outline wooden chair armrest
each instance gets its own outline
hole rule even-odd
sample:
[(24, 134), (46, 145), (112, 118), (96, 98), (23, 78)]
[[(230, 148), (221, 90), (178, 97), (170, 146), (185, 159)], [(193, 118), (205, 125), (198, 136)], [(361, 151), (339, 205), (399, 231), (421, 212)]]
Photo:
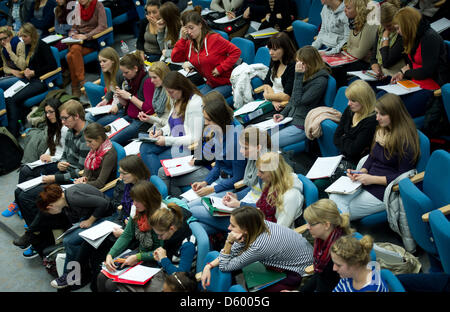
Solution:
[(1, 109), (0, 112), (0, 116), (4, 115), (5, 113), (6, 115), (6, 109)]
[(58, 68), (39, 77), (40, 80), (42, 81), (60, 72), (61, 72), (61, 67), (58, 67)]
[[(450, 214), (450, 204), (447, 204), (447, 205), (440, 208), (437, 208), (445, 215), (446, 215)], [(422, 220), (425, 222), (429, 222), (429, 212), (422, 215)]]
[(195, 278), (197, 282), (200, 282), (201, 280), (202, 272), (199, 272), (195, 274)]
[(314, 266), (312, 265), (309, 266), (305, 268), (305, 273), (310, 275), (311, 274), (315, 273), (314, 272)]
[(288, 26), (286, 29), (287, 32), (289, 32), (293, 31), (293, 26), (291, 25), (292, 26)]
[(302, 21), (306, 23), (310, 22), (309, 21), (309, 17), (306, 18), (302, 20)]
[(104, 35), (105, 35), (113, 31), (113, 27), (110, 27), (101, 32), (92, 36), (92, 39), (97, 39)]
[(199, 144), (198, 142), (195, 142), (191, 144), (187, 147), (191, 150), (191, 151), (196, 149), (197, 148)]
[(437, 2), (435, 4), (434, 2), (434, 7), (438, 8), (439, 7), (440, 7), (445, 4), (446, 0), (442, 0)]
[(234, 182), (234, 187), (235, 189), (239, 189), (246, 186), (243, 181), (244, 180), (241, 180), (237, 182), (235, 184)]
[(303, 225), (296, 228), (295, 229), (296, 232), (300, 234), (302, 234), (308, 229), (308, 225), (306, 224)]
[(119, 179), (120, 178), (117, 178), (107, 183), (104, 187), (100, 189), (101, 192), (105, 192), (109, 190), (110, 189), (114, 188)]
[(264, 86), (262, 86), (264, 85), (260, 86), (254, 89), (254, 92), (255, 94), (260, 93), (264, 91)]
[(55, 27), (50, 27), (48, 30), (49, 33), (53, 33), (55, 31)]
[(439, 97), (442, 96), (442, 91), (443, 90), (439, 89), (434, 91), (434, 95), (435, 97)]
[[(409, 179), (415, 184), (420, 182), (423, 181), (424, 176), (425, 172), (425, 171), (418, 173)], [(396, 192), (399, 191), (399, 187), (398, 184), (397, 184), (393, 186), (392, 191)]]

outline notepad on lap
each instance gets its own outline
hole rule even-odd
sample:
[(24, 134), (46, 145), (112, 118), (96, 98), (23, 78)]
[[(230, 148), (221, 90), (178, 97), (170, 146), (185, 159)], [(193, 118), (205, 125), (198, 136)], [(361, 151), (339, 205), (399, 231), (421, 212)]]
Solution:
[(130, 155), (138, 155), (140, 152), (140, 147), (142, 143), (143, 142), (136, 140), (134, 140), (132, 141), (124, 147), (125, 152), (127, 156)]
[(198, 166), (193, 166), (188, 163), (192, 160), (193, 155), (191, 155), (183, 157), (179, 157), (171, 159), (161, 160), (161, 162), (163, 169), (167, 176), (174, 177), (186, 174), (194, 171), (200, 167)]
[(26, 87), (29, 83), (26, 83), (20, 80), (19, 80), (11, 86), (5, 91), (4, 92), (4, 98), (8, 98), (13, 96), (19, 92), (21, 90)]
[(278, 33), (279, 31), (272, 27), (264, 29), (248, 34), (254, 38), (268, 38), (272, 36), (274, 34)]
[(334, 173), (336, 169), (341, 161), (343, 157), (343, 155), (338, 155), (340, 156), (326, 157), (318, 157), (313, 165), (307, 174), (306, 177), (310, 179), (317, 179), (331, 177)]
[(91, 107), (84, 110), (91, 113), (91, 115), (95, 116), (103, 114), (105, 114), (109, 113), (113, 105), (111, 104), (112, 105), (107, 105)]
[(329, 193), (342, 194), (352, 194), (358, 190), (361, 186), (361, 182), (356, 181), (352, 181), (348, 176), (342, 176), (338, 179), (332, 184), (329, 187), (325, 189), (325, 192)]
[(260, 262), (255, 262), (249, 265), (248, 265), (242, 269), (247, 288), (249, 292), (255, 292), (265, 288), (278, 282), (286, 278), (286, 274), (282, 272), (278, 272), (269, 270)]
[(42, 180), (43, 176), (40, 176), (33, 179), (23, 182), (19, 184), (16, 186), (24, 191), (26, 191), (42, 183), (43, 183)]
[(253, 126), (265, 131), (287, 123), (291, 121), (292, 121), (293, 118), (291, 117), (285, 117), (284, 119), (277, 123), (272, 118), (268, 120), (255, 124)]
[(123, 118), (119, 118), (114, 121), (111, 123), (107, 125), (111, 127), (111, 130), (105, 134), (109, 137), (107, 138), (111, 138), (128, 126), (130, 123)]
[(116, 227), (120, 227), (119, 225), (113, 222), (109, 221), (103, 221), (103, 222), (96, 225), (78, 234), (95, 248), (97, 249), (104, 240)]
[(392, 93), (400, 96), (421, 90), (421, 87), (417, 84), (412, 81), (408, 80), (401, 80), (403, 81), (399, 81), (395, 84), (391, 84), (383, 86), (377, 86), (377, 88), (381, 89), (389, 93)]
[(33, 169), (37, 167), (52, 163), (53, 161), (48, 162), (44, 162), (39, 159), (33, 162), (25, 164), (31, 169)]

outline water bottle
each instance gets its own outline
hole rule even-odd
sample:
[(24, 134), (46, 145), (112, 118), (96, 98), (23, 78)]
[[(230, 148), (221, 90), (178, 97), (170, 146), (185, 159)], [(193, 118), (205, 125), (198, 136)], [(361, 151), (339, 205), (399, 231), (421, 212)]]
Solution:
[(19, 128), (19, 133), (22, 134), (25, 132), (25, 128), (21, 120), (18, 120)]
[(121, 50), (123, 54), (124, 55), (129, 53), (129, 48), (127, 44), (122, 40), (121, 43)]

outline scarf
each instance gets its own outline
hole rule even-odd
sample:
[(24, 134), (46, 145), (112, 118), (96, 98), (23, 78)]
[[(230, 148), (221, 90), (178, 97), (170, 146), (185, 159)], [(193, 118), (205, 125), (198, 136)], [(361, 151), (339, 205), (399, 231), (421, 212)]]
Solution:
[[(276, 223), (277, 221), (275, 214), (276, 214), (276, 208), (275, 206), (271, 206), (267, 201), (268, 191), (270, 186), (267, 186), (262, 192), (260, 197), (256, 203), (256, 206), (263, 212), (265, 216), (265, 220), (270, 221)], [(276, 193), (275, 196), (273, 197), (276, 197)]]
[(375, 136), (375, 142), (379, 143), (382, 147), (384, 147), (389, 135), (389, 132), (384, 129), (385, 128), (380, 128), (376, 131)]
[(147, 74), (147, 73), (144, 67), (141, 67), (137, 72), (135, 76), (135, 77), (130, 80), (126, 79), (128, 86), (128, 90), (132, 95), (136, 96), (139, 90), (142, 80)]
[(352, 19), (348, 19), (349, 28), (352, 30), (355, 28), (355, 20), (354, 18)]
[(325, 241), (321, 239), (316, 239), (314, 244), (313, 257), (314, 271), (317, 273), (321, 273), (330, 261), (331, 257), (329, 251), (331, 246), (338, 238), (342, 236), (343, 231), (341, 227), (336, 227), (331, 233)]
[(139, 230), (139, 231), (144, 232), (148, 232), (150, 229), (150, 227), (147, 215), (144, 213), (137, 218), (136, 222), (138, 226)]
[[(376, 54), (377, 63), (381, 65), (383, 65), (382, 60), (380, 49), (382, 42), (383, 34), (385, 29), (381, 27), (379, 27), (378, 32), (378, 39), (377, 46), (378, 48)], [(389, 35), (389, 48), (391, 48), (396, 41), (397, 39), (398, 33), (396, 32), (390, 32)]]
[(99, 147), (97, 150), (90, 150), (87, 156), (86, 157), (84, 165), (85, 169), (93, 171), (98, 169), (101, 165), (104, 155), (112, 148), (112, 144), (110, 140), (106, 139)]
[(256, 160), (248, 159), (247, 164), (245, 168), (243, 180), (243, 183), (248, 186), (253, 186), (257, 184), (258, 182), (258, 178), (257, 173), (258, 169), (256, 167)]
[(85, 21), (89, 21), (92, 17), (96, 8), (97, 0), (92, 0), (88, 7), (86, 8), (84, 8), (81, 4), (79, 5), (80, 9), (80, 15), (82, 20)]

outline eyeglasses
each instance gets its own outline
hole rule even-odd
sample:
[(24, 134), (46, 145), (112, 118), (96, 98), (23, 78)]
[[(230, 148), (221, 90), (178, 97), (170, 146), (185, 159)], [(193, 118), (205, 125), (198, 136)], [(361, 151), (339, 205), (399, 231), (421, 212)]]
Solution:
[[(45, 111), (45, 115), (46, 113), (47, 115), (49, 114), (53, 114), (56, 112), (54, 111)], [(62, 119), (62, 118), (61, 117), (61, 119)]]
[(1, 39), (0, 37), (0, 41), (2, 41), (8, 39), (8, 37), (2, 37)]
[(122, 175), (126, 175), (130, 173), (126, 172), (119, 170), (119, 174)]
[(185, 287), (181, 281), (176, 274), (176, 272), (172, 274), (175, 278), (182, 288), (183, 289), (185, 289)]
[(66, 121), (67, 120), (71, 117), (73, 116), (60, 116), (60, 118), (62, 121)]
[(312, 227), (320, 223), (321, 222), (318, 222), (310, 224), (308, 223), (310, 227)]

